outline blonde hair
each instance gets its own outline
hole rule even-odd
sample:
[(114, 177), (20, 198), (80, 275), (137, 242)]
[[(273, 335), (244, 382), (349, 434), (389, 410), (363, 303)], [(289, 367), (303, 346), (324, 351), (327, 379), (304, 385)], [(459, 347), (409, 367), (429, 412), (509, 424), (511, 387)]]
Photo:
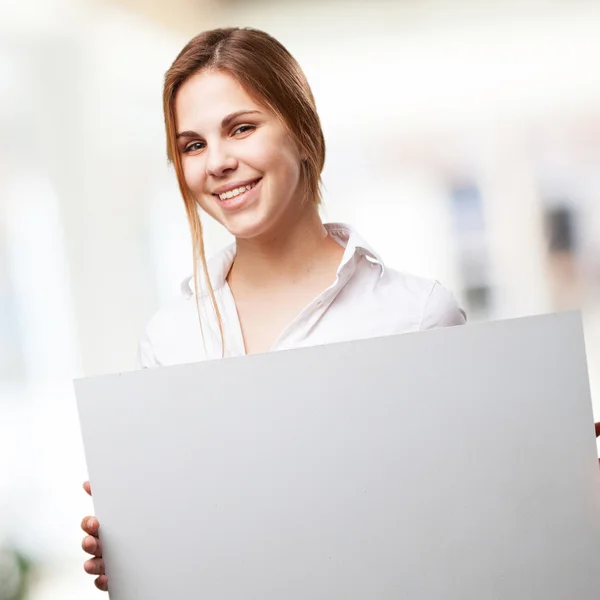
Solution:
[(218, 323), (224, 353), (224, 337), (222, 320), (208, 272), (203, 239), (203, 232), (196, 199), (186, 184), (176, 138), (175, 98), (182, 84), (190, 77), (204, 70), (210, 69), (227, 73), (237, 80), (254, 100), (269, 109), (281, 119), (302, 156), (300, 185), (303, 186), (304, 197), (319, 205), (321, 201), (321, 175), (325, 159), (325, 142), (313, 95), (303, 72), (297, 62), (282, 44), (266, 33), (252, 28), (221, 28), (204, 32), (193, 38), (181, 51), (165, 75), (163, 102), (168, 160), (173, 164), (185, 206), (191, 234), (193, 251), (193, 276), (199, 320), (202, 328), (199, 304), (198, 267), (200, 263), (208, 285), (209, 295)]

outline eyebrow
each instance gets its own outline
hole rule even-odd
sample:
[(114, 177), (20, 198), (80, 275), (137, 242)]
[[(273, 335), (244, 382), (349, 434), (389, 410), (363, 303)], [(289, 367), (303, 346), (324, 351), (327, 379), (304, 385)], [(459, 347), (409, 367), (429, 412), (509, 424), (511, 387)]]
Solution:
[[(258, 110), (241, 110), (230, 114), (223, 118), (221, 124), (221, 128), (225, 128), (229, 126), (235, 119), (243, 115), (254, 114), (263, 114)], [(200, 137), (200, 135), (196, 132), (188, 130), (176, 134), (176, 140), (184, 137)]]

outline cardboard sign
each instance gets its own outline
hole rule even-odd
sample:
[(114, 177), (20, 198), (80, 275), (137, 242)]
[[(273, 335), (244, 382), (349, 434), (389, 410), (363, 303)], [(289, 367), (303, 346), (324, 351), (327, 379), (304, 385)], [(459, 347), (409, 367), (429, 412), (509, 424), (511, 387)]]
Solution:
[(99, 518), (111, 600), (156, 600), (194, 598), (217, 600), (378, 600), (419, 599), (472, 600), (493, 599), (596, 600), (600, 592), (600, 479), (580, 314), (562, 313), (199, 363), (78, 380), (75, 386), (95, 508)]

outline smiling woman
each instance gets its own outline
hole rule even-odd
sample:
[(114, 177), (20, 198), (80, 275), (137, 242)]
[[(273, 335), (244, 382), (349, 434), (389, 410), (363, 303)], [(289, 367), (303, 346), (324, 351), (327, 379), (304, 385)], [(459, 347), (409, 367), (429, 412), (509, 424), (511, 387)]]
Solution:
[[(287, 50), (267, 33), (251, 29), (229, 28), (202, 33), (187, 44), (166, 74), (163, 100), (168, 158), (172, 161), (186, 209), (194, 248), (194, 273), (182, 283), (183, 295), (177, 302), (158, 311), (149, 324), (139, 346), (138, 364), (146, 368), (402, 333), (463, 324), (466, 317), (451, 294), (435, 281), (396, 271), (385, 265), (381, 257), (348, 225), (321, 222), (318, 208), (321, 201), (320, 180), (325, 158), (325, 143), (313, 96), (302, 70)], [(97, 519), (88, 516), (81, 524), (87, 534), (82, 547), (95, 557), (85, 563), (86, 572), (97, 575), (96, 586), (106, 591), (107, 585)], [(235, 238), (235, 243), (206, 261), (199, 208), (226, 228)]]
[[(197, 210), (198, 205), (223, 225), (239, 240), (264, 236), (280, 217), (292, 207), (296, 219), (307, 203), (318, 204), (321, 200), (319, 186), (325, 158), (325, 143), (313, 96), (303, 72), (293, 57), (277, 40), (260, 31), (233, 28), (204, 32), (190, 41), (178, 56), (166, 75), (163, 99), (167, 139), (167, 154), (175, 167), (190, 226), (194, 251), (194, 290), (199, 299), (198, 262), (202, 265), (208, 292), (218, 323), (224, 353), (224, 335), (221, 314), (210, 280), (203, 245), (202, 226)], [(240, 190), (249, 185), (255, 190)]]

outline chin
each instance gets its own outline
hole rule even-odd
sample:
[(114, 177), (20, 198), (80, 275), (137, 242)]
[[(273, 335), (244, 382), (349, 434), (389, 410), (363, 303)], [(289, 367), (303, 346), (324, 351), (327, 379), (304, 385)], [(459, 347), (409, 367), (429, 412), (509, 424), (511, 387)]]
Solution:
[(240, 213), (240, 214), (220, 222), (228, 231), (232, 235), (238, 239), (243, 239), (247, 240), (261, 237), (268, 233), (273, 227), (272, 220), (264, 217), (257, 217)]
[(270, 238), (282, 229), (294, 214), (293, 202), (287, 202), (282, 205), (275, 205), (271, 202), (258, 200), (254, 204), (238, 211), (230, 212), (219, 210), (213, 212), (212, 216), (236, 238), (242, 240), (248, 240), (262, 238)]

